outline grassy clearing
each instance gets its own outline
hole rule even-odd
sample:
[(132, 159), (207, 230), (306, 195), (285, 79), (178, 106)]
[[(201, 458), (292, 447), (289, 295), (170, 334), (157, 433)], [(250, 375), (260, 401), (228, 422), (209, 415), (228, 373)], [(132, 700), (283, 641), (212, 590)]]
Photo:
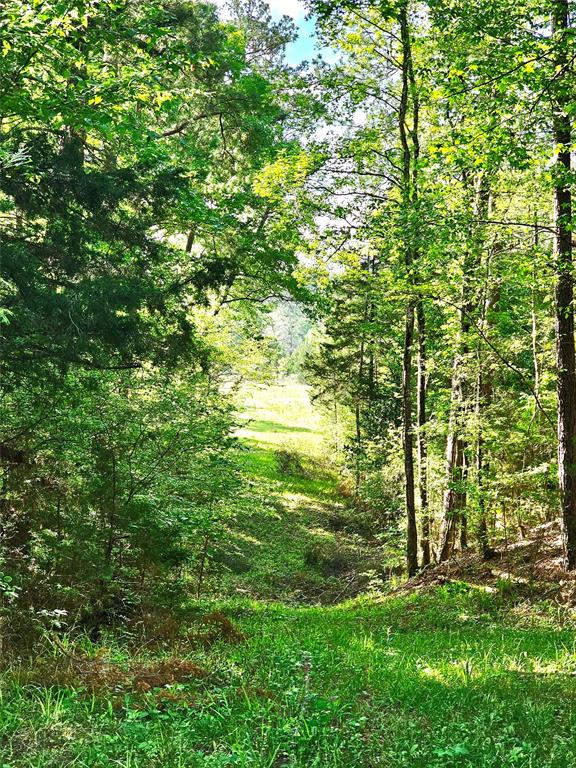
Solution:
[(240, 419), (244, 424), (238, 433), (240, 437), (251, 442), (273, 450), (281, 448), (295, 451), (308, 456), (323, 457), (327, 450), (327, 438), (329, 429), (320, 412), (312, 407), (309, 397), (309, 387), (288, 379), (283, 382), (270, 385), (246, 385), (239, 394)]

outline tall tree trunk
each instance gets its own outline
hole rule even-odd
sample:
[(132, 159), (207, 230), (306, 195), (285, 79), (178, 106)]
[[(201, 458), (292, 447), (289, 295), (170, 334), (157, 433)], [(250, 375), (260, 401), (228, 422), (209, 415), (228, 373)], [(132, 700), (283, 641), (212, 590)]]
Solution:
[(369, 294), (365, 299), (363, 314), (362, 333), (359, 354), (358, 376), (357, 389), (355, 397), (355, 429), (356, 435), (355, 458), (355, 489), (354, 498), (357, 502), (360, 487), (361, 477), (361, 463), (362, 435), (361, 402), (364, 392), (365, 350), (366, 342), (365, 344), (366, 322), (368, 318), (369, 304)]
[(477, 476), (479, 516), (478, 539), (483, 559), (489, 559), (493, 551), (490, 547), (487, 516), (486, 489), (486, 480), (489, 470), (489, 462), (485, 459), (483, 426), (482, 422), (484, 409), (491, 403), (492, 395), (492, 378), (490, 372), (484, 372), (479, 364), (477, 387), (477, 397), (476, 410), (478, 425), (478, 432), (476, 450), (476, 468)]
[[(478, 494), (479, 518), (478, 538), (481, 552), (484, 560), (489, 559), (490, 553), (486, 498), (485, 477), (489, 470), (489, 465), (484, 458), (484, 441), (482, 427), (480, 424), (477, 442), (476, 459)], [(478, 410), (481, 410), (480, 399), (481, 395), (479, 395), (478, 402)], [(481, 391), (483, 381), (479, 380), (479, 388)]]
[[(418, 102), (413, 69), (411, 44), (407, 3), (402, 3), (399, 14), (402, 60), (401, 69), (402, 87), (399, 108), (399, 129), (402, 153), (402, 196), (405, 231), (405, 263), (408, 279), (417, 254), (414, 234), (411, 230), (409, 213), (417, 201), (418, 121)], [(415, 300), (409, 296), (406, 312), (403, 359), (402, 400), (403, 410), (403, 441), (405, 484), (405, 494), (407, 525), (407, 569), (410, 576), (414, 575), (418, 568), (418, 536), (416, 516), (414, 465), (414, 433), (412, 415), (413, 396), (412, 387), (412, 350), (414, 338), (415, 318)], [(412, 102), (412, 131), (408, 126), (408, 117), (410, 102)]]
[(536, 216), (535, 215), (534, 228), (534, 246), (533, 281), (531, 297), (531, 342), (533, 363), (534, 383), (534, 419), (538, 417), (539, 412), (537, 399), (540, 395), (540, 367), (538, 349), (538, 333), (537, 314), (539, 299), (537, 285), (537, 269), (536, 265), (537, 251), (539, 244), (539, 230)]
[[(490, 546), (487, 515), (488, 511), (486, 500), (486, 480), (490, 467), (484, 451), (483, 416), (485, 410), (492, 403), (493, 395), (493, 380), (492, 373), (489, 367), (483, 367), (482, 348), (478, 349), (478, 368), (476, 394), (476, 416), (478, 427), (478, 432), (476, 450), (476, 465), (478, 492), (479, 520), (478, 538), (483, 559), (488, 560), (495, 552)], [(482, 314), (482, 324), (486, 330), (490, 325), (490, 313), (499, 299), (499, 288), (495, 285), (490, 285), (490, 277), (488, 274), (486, 292)]]
[[(469, 352), (468, 338), (470, 331), (475, 304), (473, 285), (473, 278), (480, 264), (482, 245), (478, 243), (478, 230), (473, 224), (470, 235), (470, 243), (464, 258), (459, 315), (459, 327), (453, 363), (451, 389), (451, 409), (446, 451), (446, 486), (443, 503), (443, 518), (439, 550), (439, 561), (443, 562), (451, 557), (455, 546), (458, 527), (460, 525), (460, 542), (462, 549), (467, 546), (467, 531), (466, 508), (467, 499), (466, 486), (467, 475), (465, 425), (468, 408), (467, 400), (471, 394), (469, 377), (466, 368)], [(473, 214), (475, 219), (485, 219), (489, 200), (489, 190), (485, 174), (480, 174), (476, 180), (474, 195)]]
[[(467, 340), (470, 324), (466, 309), (460, 311), (460, 324), (452, 368), (451, 391), (451, 405), (446, 450), (446, 485), (443, 502), (443, 517), (439, 550), (439, 561), (443, 562), (451, 557), (455, 546), (458, 526), (465, 512), (466, 496), (464, 487), (466, 475), (464, 428), (465, 412), (464, 376), (468, 350)], [(467, 278), (465, 273), (463, 280), (462, 295), (461, 299), (463, 308), (469, 304)]]
[(572, 265), (573, 259), (571, 238), (572, 224), (572, 198), (570, 184), (572, 131), (568, 109), (571, 105), (571, 95), (565, 84), (566, 71), (570, 63), (569, 42), (567, 32), (569, 25), (569, 0), (554, 0), (552, 16), (552, 32), (555, 39), (555, 64), (559, 75), (556, 80), (556, 100), (553, 122), (553, 146), (558, 149), (554, 190), (556, 288), (555, 292), (556, 318), (557, 378), (558, 413), (557, 421), (559, 482), (561, 498), (562, 523), (566, 565), (569, 570), (576, 568), (576, 468), (575, 464), (576, 416), (576, 358), (574, 334), (573, 284)]
[(414, 575), (418, 568), (418, 539), (416, 517), (414, 470), (414, 433), (412, 421), (412, 350), (414, 335), (414, 307), (410, 303), (406, 311), (403, 365), (402, 399), (403, 403), (403, 439), (406, 505), (407, 523), (407, 569), (410, 576)]
[(418, 370), (417, 393), (418, 447), (418, 459), (420, 508), (422, 532), (421, 538), (422, 566), (428, 566), (431, 561), (430, 530), (430, 521), (428, 497), (427, 444), (426, 430), (427, 418), (426, 404), (427, 386), (426, 330), (426, 321), (423, 301), (419, 299), (416, 306), (416, 314), (418, 334)]
[(450, 558), (455, 547), (457, 528), (457, 514), (461, 506), (462, 470), (464, 462), (464, 443), (458, 433), (459, 429), (455, 424), (456, 414), (460, 409), (454, 407), (455, 402), (461, 400), (459, 385), (457, 381), (457, 373), (453, 371), (452, 393), (453, 403), (446, 450), (447, 486), (444, 494), (443, 509), (443, 517), (440, 544), (438, 558), (441, 563)]

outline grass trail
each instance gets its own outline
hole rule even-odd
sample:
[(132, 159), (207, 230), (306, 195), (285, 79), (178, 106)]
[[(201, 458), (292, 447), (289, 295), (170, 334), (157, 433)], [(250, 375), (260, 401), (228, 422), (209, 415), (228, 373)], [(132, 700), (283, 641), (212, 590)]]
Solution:
[(240, 429), (237, 434), (241, 440), (240, 463), (262, 498), (262, 504), (230, 524), (228, 541), (230, 572), (216, 580), (215, 589), (222, 594), (288, 602), (329, 603), (357, 593), (367, 582), (370, 572), (377, 577), (383, 562), (382, 551), (375, 540), (358, 532), (358, 521), (350, 517), (343, 504), (337, 467), (333, 461), (333, 428), (310, 402), (308, 386), (289, 380), (273, 385), (248, 385), (238, 396)]
[(329, 427), (319, 410), (314, 408), (310, 401), (309, 387), (289, 379), (276, 384), (266, 385), (248, 385), (241, 392), (239, 397), (240, 409), (240, 419), (247, 422), (238, 435), (254, 443), (271, 448), (282, 448), (318, 458), (323, 457), (329, 449)]
[(374, 601), (361, 601), (333, 608), (291, 608), (281, 605), (229, 604), (224, 608), (245, 635), (245, 641), (233, 644), (221, 642), (205, 650), (183, 642), (178, 652), (207, 670), (203, 678), (141, 693), (100, 692), (95, 696), (78, 687), (5, 682), (0, 719), (0, 734), (4, 740), (3, 766), (40, 768), (124, 766), (130, 768), (214, 768), (223, 766), (321, 768), (569, 768), (576, 763), (576, 636), (543, 609), (538, 618), (518, 615), (502, 597), (456, 584), (424, 594)]
[[(230, 538), (245, 566), (230, 570), (225, 588), (228, 600), (193, 603), (185, 609), (177, 632), (158, 645), (132, 649), (118, 633), (104, 639), (104, 647), (83, 646), (100, 676), (94, 680), (61, 658), (37, 660), (3, 674), (0, 698), (0, 767), (5, 768), (280, 768), (570, 768), (576, 764), (576, 637), (574, 613), (551, 602), (528, 603), (510, 582), (492, 590), (461, 581), (393, 596), (369, 595), (335, 605), (296, 605), (337, 594), (348, 571), (334, 572), (336, 554), (355, 554), (363, 564), (372, 550), (356, 535), (331, 528), (338, 510), (337, 476), (322, 460), (327, 446), (322, 418), (311, 410), (304, 388), (293, 384), (245, 391), (242, 459), (247, 473), (266, 488), (267, 508), (230, 530)], [(238, 631), (206, 643), (204, 614), (217, 608), (231, 620)], [(147, 671), (152, 663), (158, 679), (150, 684), (124, 685), (118, 670)], [(181, 669), (182, 662), (189, 664), (189, 677), (162, 680), (158, 671)], [(275, 602), (257, 602), (254, 597), (283, 598)]]

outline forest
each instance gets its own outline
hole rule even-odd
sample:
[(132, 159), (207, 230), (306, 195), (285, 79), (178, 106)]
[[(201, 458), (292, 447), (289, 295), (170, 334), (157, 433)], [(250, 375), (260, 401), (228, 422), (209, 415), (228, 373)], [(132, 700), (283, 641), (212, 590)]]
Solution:
[(571, 768), (576, 765), (576, 367), (574, 263), (576, 244), (576, 1), (562, 0), (5, 0), (0, 3), (0, 768)]

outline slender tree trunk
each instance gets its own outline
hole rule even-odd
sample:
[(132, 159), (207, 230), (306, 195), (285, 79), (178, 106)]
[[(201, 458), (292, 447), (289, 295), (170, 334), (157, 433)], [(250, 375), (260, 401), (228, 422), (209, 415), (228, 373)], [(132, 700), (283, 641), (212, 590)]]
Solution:
[[(488, 472), (489, 468), (488, 462), (485, 462), (484, 455), (484, 441), (482, 429), (482, 425), (479, 423), (479, 431), (477, 443), (476, 457), (476, 461), (478, 492), (479, 520), (478, 536), (481, 553), (484, 560), (489, 559), (490, 551), (487, 516), (486, 492), (485, 483), (485, 476)], [(481, 400), (481, 394), (478, 395), (478, 411), (482, 409)], [(483, 382), (480, 378), (479, 385), (479, 390), (482, 391)]]
[[(536, 398), (540, 397), (540, 369), (538, 349), (538, 335), (537, 312), (539, 301), (537, 285), (536, 263), (534, 260), (533, 271), (533, 282), (531, 296), (531, 342), (533, 363), (534, 381), (534, 418), (536, 419), (539, 414), (538, 404)], [(536, 251), (539, 245), (539, 236), (538, 223), (535, 216), (534, 231), (534, 249)], [(534, 258), (536, 259), (536, 252)]]
[[(490, 546), (487, 517), (486, 488), (486, 478), (489, 472), (489, 461), (485, 458), (483, 426), (483, 412), (491, 404), (493, 396), (493, 385), (492, 374), (489, 368), (483, 366), (479, 348), (478, 371), (476, 397), (476, 415), (478, 427), (478, 433), (476, 449), (476, 463), (478, 494), (479, 518), (478, 538), (483, 559), (487, 560), (493, 555), (494, 551)], [(484, 326), (489, 326), (490, 322), (489, 313), (499, 299), (499, 292), (496, 286), (488, 286), (486, 298), (484, 304), (482, 321)]]
[[(558, 411), (558, 464), (563, 533), (566, 567), (570, 570), (576, 568), (576, 453), (575, 449), (576, 433), (576, 356), (574, 334), (573, 282), (572, 267), (573, 259), (571, 237), (572, 226), (571, 159), (572, 129), (568, 109), (571, 105), (571, 96), (564, 81), (565, 77), (561, 74), (556, 81), (556, 100), (553, 122), (553, 146), (558, 149), (554, 193), (556, 286), (555, 293), (556, 315), (557, 381)], [(569, 0), (555, 0), (553, 5), (552, 28), (553, 35), (558, 37), (556, 44), (556, 65), (558, 72), (565, 74), (570, 61), (569, 42), (566, 32), (569, 26)]]
[(355, 418), (356, 447), (355, 454), (355, 480), (354, 499), (357, 500), (360, 487), (361, 476), (360, 453), (360, 449), (362, 442), (361, 424), (360, 399), (360, 395), (357, 393), (355, 400), (355, 406), (354, 410)]
[[(469, 355), (469, 347), (468, 340), (475, 303), (473, 287), (473, 277), (479, 266), (482, 250), (478, 242), (478, 234), (474, 226), (471, 232), (469, 246), (464, 258), (460, 306), (460, 323), (453, 362), (451, 392), (451, 410), (446, 452), (446, 487), (443, 504), (443, 518), (438, 559), (442, 562), (451, 557), (456, 541), (457, 529), (460, 524), (460, 543), (462, 548), (467, 548), (466, 487), (467, 474), (465, 429), (468, 406), (467, 399), (471, 394), (469, 376), (466, 367)], [(474, 206), (473, 213), (475, 219), (485, 219), (489, 200), (489, 190), (484, 174), (477, 177), (474, 193)]]
[(116, 532), (117, 504), (117, 476), (116, 457), (113, 449), (110, 453), (111, 469), (111, 496), (108, 511), (108, 533), (105, 545), (105, 560), (107, 568), (110, 572), (112, 571), (114, 547)]
[[(447, 486), (445, 491), (443, 504), (444, 512), (442, 525), (440, 546), (438, 556), (439, 561), (443, 562), (451, 557), (456, 541), (457, 525), (458, 521), (457, 516), (460, 508), (462, 495), (461, 491), (463, 478), (461, 475), (464, 462), (464, 442), (458, 434), (458, 429), (455, 425), (456, 414), (453, 409), (447, 442), (446, 456), (447, 478)], [(454, 399), (460, 401), (460, 395), (457, 385), (454, 380), (455, 373), (453, 373), (453, 383), (452, 388)]]
[[(406, 229), (405, 264), (408, 276), (417, 254), (414, 234), (410, 229), (409, 214), (417, 202), (418, 142), (418, 102), (413, 69), (411, 44), (407, 3), (402, 3), (399, 14), (402, 57), (401, 73), (402, 85), (399, 109), (399, 129), (402, 153), (402, 198)], [(415, 300), (409, 297), (406, 312), (403, 359), (402, 399), (403, 411), (403, 441), (407, 530), (407, 569), (410, 576), (414, 575), (418, 568), (418, 535), (416, 517), (414, 460), (414, 433), (412, 415), (413, 395), (412, 388), (412, 352), (415, 324)], [(408, 126), (408, 111), (412, 101), (412, 131)]]
[[(446, 485), (443, 502), (443, 516), (438, 557), (441, 563), (451, 557), (455, 546), (458, 526), (464, 513), (466, 498), (464, 484), (466, 476), (465, 459), (465, 442), (463, 436), (465, 404), (463, 384), (464, 370), (468, 350), (464, 335), (469, 329), (469, 321), (463, 322), (462, 316), (453, 363), (451, 387), (451, 407), (446, 449)], [(462, 298), (463, 303), (466, 289), (463, 285)]]
[(418, 445), (418, 460), (420, 507), (422, 534), (421, 538), (422, 566), (428, 566), (431, 561), (430, 530), (430, 521), (428, 495), (427, 450), (426, 428), (427, 420), (426, 402), (427, 390), (426, 326), (426, 321), (423, 303), (421, 299), (416, 304), (416, 314), (418, 334), (418, 372), (417, 395)]
[(403, 363), (403, 382), (402, 387), (403, 399), (403, 437), (407, 527), (407, 562), (408, 574), (412, 577), (418, 570), (418, 539), (416, 517), (414, 470), (414, 433), (412, 421), (412, 351), (414, 336), (414, 307), (410, 304), (406, 311)]
[[(464, 403), (463, 377), (467, 354), (467, 345), (463, 335), (467, 332), (467, 322), (463, 322), (463, 313), (461, 313), (460, 325), (453, 362), (451, 384), (451, 405), (446, 450), (446, 483), (443, 502), (443, 516), (439, 552), (439, 561), (443, 562), (451, 557), (455, 545), (459, 519), (463, 512), (462, 507), (465, 497), (463, 493), (465, 450), (465, 445), (463, 437)], [(466, 275), (464, 275), (461, 301), (463, 305), (466, 300)]]
[(356, 466), (355, 471), (355, 501), (359, 493), (361, 477), (361, 459), (362, 437), (361, 410), (361, 400), (364, 389), (363, 384), (364, 380), (365, 360), (365, 325), (368, 318), (369, 297), (366, 296), (363, 315), (363, 324), (362, 335), (359, 353), (358, 381), (357, 390), (355, 398), (355, 421), (356, 441), (355, 462)]

